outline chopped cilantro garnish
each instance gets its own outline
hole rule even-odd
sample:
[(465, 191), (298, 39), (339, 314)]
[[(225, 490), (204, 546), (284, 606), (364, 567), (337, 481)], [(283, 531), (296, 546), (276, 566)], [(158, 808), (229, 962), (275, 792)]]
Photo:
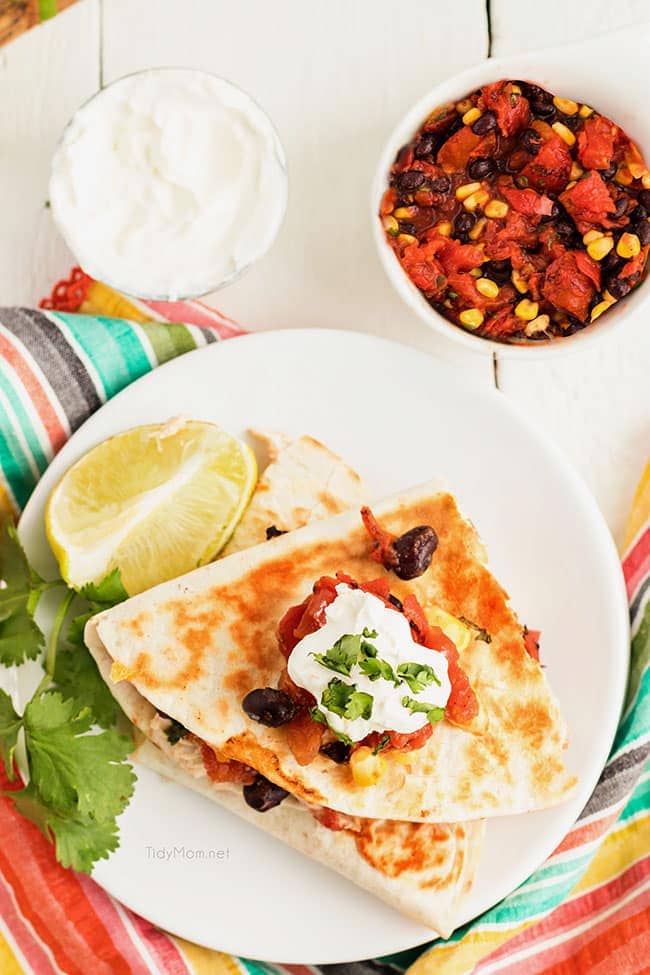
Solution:
[(433, 668), (428, 665), (422, 664), (418, 662), (409, 662), (398, 665), (397, 674), (406, 683), (414, 694), (422, 691), (428, 686), (435, 682), (440, 687), (440, 682)]
[(391, 665), (386, 661), (376, 658), (368, 658), (360, 662), (359, 667), (362, 673), (369, 677), (372, 682), (381, 678), (387, 680), (392, 681), (395, 686), (399, 685), (401, 681), (395, 674)]
[(373, 750), (373, 755), (377, 755), (380, 752), (390, 744), (390, 735), (384, 734)]
[(331, 712), (349, 720), (354, 720), (358, 718), (369, 719), (372, 713), (373, 699), (372, 695), (357, 690), (355, 685), (351, 685), (341, 681), (337, 678), (333, 678), (322, 693), (321, 702), (324, 707)]
[(434, 724), (439, 721), (444, 717), (445, 712), (444, 708), (433, 706), (426, 702), (420, 702), (408, 696), (402, 697), (401, 704), (413, 713), (425, 713), (430, 723)]
[(333, 646), (323, 654), (313, 653), (312, 655), (321, 666), (350, 677), (352, 666), (369, 657), (373, 658), (377, 656), (377, 649), (367, 641), (378, 636), (377, 631), (371, 631), (366, 627), (361, 634), (346, 634), (340, 637)]

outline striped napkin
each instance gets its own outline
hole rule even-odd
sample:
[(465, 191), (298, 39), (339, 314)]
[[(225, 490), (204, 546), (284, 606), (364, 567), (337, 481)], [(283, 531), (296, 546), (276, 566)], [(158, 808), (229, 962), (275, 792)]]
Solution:
[[(544, 865), (511, 896), (448, 939), (385, 959), (328, 967), (326, 971), (367, 975), (408, 970), (409, 975), (588, 975), (639, 975), (650, 970), (650, 780), (647, 761), (650, 750), (650, 463), (635, 498), (623, 564), (632, 617), (632, 666), (626, 704), (610, 759), (579, 821)], [(114, 293), (76, 269), (69, 281), (59, 284), (42, 310), (0, 309), (0, 515), (17, 515), (55, 452), (94, 409), (133, 380), (177, 354), (242, 333), (235, 323), (199, 302), (173, 304), (136, 302)], [(319, 968), (261, 963), (213, 952), (168, 935), (116, 902), (89, 878), (61, 869), (38, 829), (15, 813), (9, 801), (0, 798), (0, 975), (145, 975), (232, 975), (238, 971), (254, 975), (319, 974)]]

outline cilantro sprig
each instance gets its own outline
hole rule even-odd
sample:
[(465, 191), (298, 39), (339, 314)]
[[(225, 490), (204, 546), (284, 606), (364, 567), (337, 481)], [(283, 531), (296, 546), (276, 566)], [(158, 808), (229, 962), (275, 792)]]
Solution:
[(412, 693), (418, 693), (424, 690), (433, 683), (440, 685), (440, 681), (432, 667), (418, 662), (408, 662), (399, 665), (397, 669), (397, 676), (407, 683)]
[(354, 684), (348, 684), (337, 678), (333, 678), (322, 692), (321, 702), (325, 708), (331, 712), (349, 720), (355, 720), (359, 718), (368, 719), (372, 716), (373, 699), (372, 695), (358, 690)]
[[(132, 740), (114, 727), (121, 712), (105, 684), (83, 642), (83, 629), (90, 616), (128, 598), (117, 569), (98, 584), (90, 584), (77, 593), (61, 579), (45, 581), (29, 564), (13, 526), (0, 533), (0, 664), (9, 667), (43, 656), (44, 676), (21, 715), (16, 711), (9, 695), (0, 689), (0, 759), (10, 781), (16, 777), (15, 750), (22, 737), (29, 781), (22, 789), (5, 792), (20, 813), (34, 822), (55, 847), (57, 858), (65, 866), (89, 873), (97, 860), (107, 857), (118, 845), (116, 817), (123, 811), (133, 792), (135, 776), (126, 760), (132, 748)], [(33, 616), (44, 592), (58, 588), (63, 590), (47, 643)], [(85, 600), (84, 611), (75, 616), (64, 638), (65, 621), (78, 598)]]
[(427, 702), (419, 701), (406, 695), (402, 698), (401, 702), (402, 706), (406, 708), (413, 713), (425, 713), (430, 724), (434, 724), (443, 719), (445, 715), (445, 708), (433, 706)]

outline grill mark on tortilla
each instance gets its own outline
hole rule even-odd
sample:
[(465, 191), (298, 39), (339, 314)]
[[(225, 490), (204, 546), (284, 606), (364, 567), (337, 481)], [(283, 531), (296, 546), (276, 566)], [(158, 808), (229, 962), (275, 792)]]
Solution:
[[(381, 820), (361, 820), (360, 831), (354, 834), (355, 842), (359, 853), (371, 866), (386, 876), (394, 878), (410, 873), (420, 889), (431, 889), (455, 885), (462, 871), (463, 857), (458, 841), (465, 835), (462, 825), (412, 823)], [(428, 871), (432, 875), (427, 878)]]

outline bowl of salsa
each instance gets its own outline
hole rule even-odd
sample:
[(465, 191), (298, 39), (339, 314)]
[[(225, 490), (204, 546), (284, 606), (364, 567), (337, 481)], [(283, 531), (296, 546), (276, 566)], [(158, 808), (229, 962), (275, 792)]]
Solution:
[(489, 64), (458, 79), (457, 98), (453, 83), (441, 86), (414, 107), (397, 127), (384, 150), (373, 189), (373, 223), (380, 256), (391, 281), (408, 304), (432, 327), (483, 351), (497, 348), (511, 355), (561, 351), (621, 320), (650, 290), (644, 286), (650, 249), (650, 169), (641, 148), (614, 113), (607, 114), (585, 91), (567, 91), (529, 77), (494, 75), (498, 68)]

